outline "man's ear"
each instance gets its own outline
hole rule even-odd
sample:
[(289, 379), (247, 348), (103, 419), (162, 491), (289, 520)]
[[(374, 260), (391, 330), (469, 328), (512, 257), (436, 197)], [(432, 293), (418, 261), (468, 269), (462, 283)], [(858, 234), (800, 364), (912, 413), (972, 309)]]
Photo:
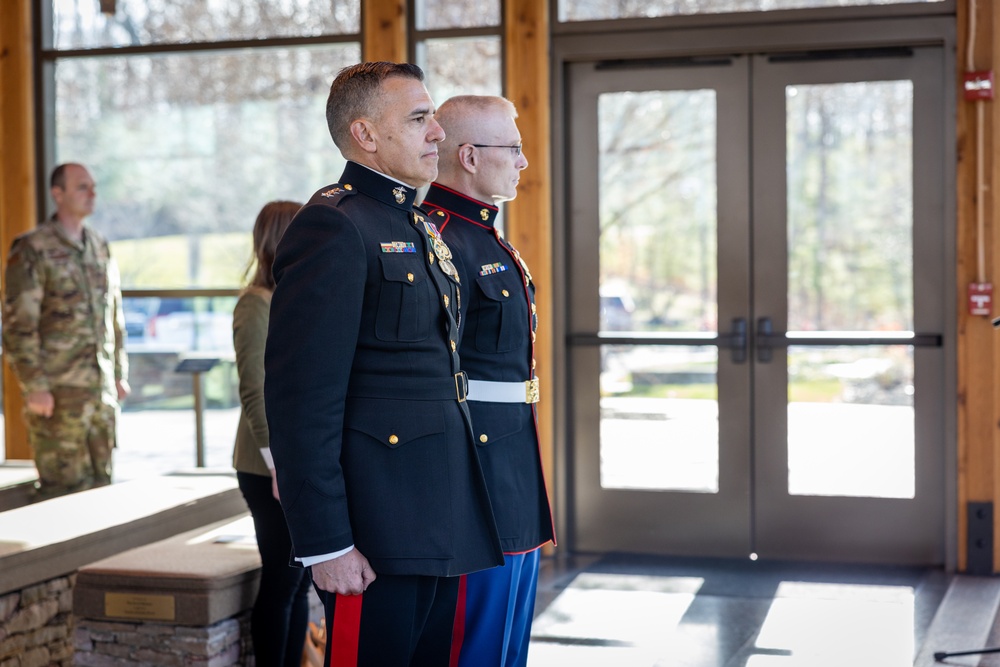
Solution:
[(458, 148), (458, 156), (459, 162), (463, 169), (470, 173), (475, 174), (477, 170), (478, 164), (477, 154), (475, 148), (470, 144), (464, 144)]
[(352, 136), (358, 146), (364, 151), (370, 153), (375, 153), (377, 150), (377, 142), (374, 128), (369, 120), (365, 119), (357, 119), (350, 124), (350, 131)]
[(58, 206), (60, 204), (64, 194), (63, 188), (56, 186), (50, 187), (50, 193), (54, 202)]

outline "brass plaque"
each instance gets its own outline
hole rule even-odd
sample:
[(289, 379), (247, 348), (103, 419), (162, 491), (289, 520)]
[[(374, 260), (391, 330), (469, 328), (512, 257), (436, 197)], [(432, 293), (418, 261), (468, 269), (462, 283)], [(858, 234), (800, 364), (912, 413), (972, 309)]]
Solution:
[(172, 621), (176, 619), (174, 595), (167, 595), (118, 593), (106, 592), (105, 597), (105, 615), (111, 617), (150, 620)]

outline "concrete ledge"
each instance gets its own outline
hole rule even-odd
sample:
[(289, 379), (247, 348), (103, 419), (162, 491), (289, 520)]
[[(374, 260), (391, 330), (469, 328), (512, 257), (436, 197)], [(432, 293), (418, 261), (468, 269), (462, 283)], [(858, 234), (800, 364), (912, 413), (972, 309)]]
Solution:
[(34, 461), (12, 460), (0, 464), (0, 512), (30, 504), (34, 492), (34, 484), (38, 479)]
[(37, 503), (0, 513), (0, 594), (21, 589), (27, 586), (74, 572), (83, 566), (118, 553), (245, 513), (246, 507), (234, 475), (215, 472), (190, 471), (115, 484)]
[(252, 608), (259, 584), (260, 560), (254, 537), (254, 526), (249, 514), (235, 521), (225, 521), (118, 554), (83, 567), (79, 570), (73, 595), (73, 610), (76, 617), (98, 620), (144, 620), (190, 626), (209, 626)]

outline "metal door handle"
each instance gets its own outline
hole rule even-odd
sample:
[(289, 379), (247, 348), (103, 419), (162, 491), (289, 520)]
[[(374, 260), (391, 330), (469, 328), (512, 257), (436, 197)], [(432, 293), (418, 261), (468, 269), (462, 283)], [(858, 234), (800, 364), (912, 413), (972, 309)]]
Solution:
[(745, 363), (747, 359), (748, 333), (747, 318), (732, 318), (732, 329), (729, 338), (729, 347), (731, 351), (731, 361), (738, 364)]
[(755, 343), (757, 354), (757, 361), (760, 363), (770, 363), (773, 358), (772, 342), (773, 334), (773, 325), (770, 317), (762, 317), (757, 320), (756, 338)]

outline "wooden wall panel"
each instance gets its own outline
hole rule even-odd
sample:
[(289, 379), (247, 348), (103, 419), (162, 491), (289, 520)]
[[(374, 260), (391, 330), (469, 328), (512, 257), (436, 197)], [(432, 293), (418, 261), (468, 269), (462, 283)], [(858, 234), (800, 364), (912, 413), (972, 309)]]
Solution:
[(536, 344), (537, 373), (540, 379), (539, 426), (543, 460), (551, 501), (554, 490), (554, 389), (553, 284), (551, 157), (549, 50), (549, 28), (548, 3), (535, 0), (507, 0), (505, 4), (504, 56), (506, 93), (519, 110), (518, 125), (529, 165), (521, 174), (517, 198), (507, 204), (506, 235), (521, 254), (531, 271), (536, 287), (536, 301), (539, 321)]
[[(33, 95), (31, 2), (5, 2), (0, 25), (0, 130), (0, 270), (14, 236), (35, 227), (37, 218), (36, 191), (36, 163), (34, 145), (35, 130)], [(16, 381), (8, 366), (3, 364), (3, 406), (5, 419), (5, 450), (7, 459), (32, 459), (22, 415), (22, 400)]]
[[(1000, 336), (984, 318), (977, 318), (975, 339), (978, 345), (970, 345), (970, 353), (964, 361), (966, 371), (982, 383), (983, 397), (970, 397), (970, 416), (978, 422), (976, 433), (982, 432), (982, 440), (971, 441), (969, 464), (966, 470), (972, 481), (970, 488), (976, 495), (970, 496), (970, 500), (979, 500), (978, 494), (983, 493), (982, 500), (992, 501), (994, 509), (993, 520), (993, 573), (1000, 572), (1000, 471), (1000, 458), (997, 454), (1000, 443), (1000, 370)], [(1000, 292), (1000, 239), (996, 233), (996, 221), (1000, 219), (1000, 199), (992, 194), (1000, 184), (1000, 162), (995, 157), (1000, 149), (1000, 109), (998, 100), (982, 103), (984, 119), (982, 142), (983, 148), (984, 188), (981, 193), (974, 193), (974, 197), (982, 197), (986, 224), (983, 242), (986, 248), (988, 275), (995, 288), (993, 315), (1000, 314), (997, 303)], [(1000, 51), (996, 32), (1000, 25), (1000, 11), (992, 0), (978, 0), (977, 5), (977, 33), (975, 51), (975, 67), (1000, 72)], [(968, 228), (972, 225), (959, 217), (959, 226)], [(983, 366), (991, 370), (988, 377), (981, 377)], [(979, 358), (981, 352), (990, 364), (983, 364)], [(966, 106), (976, 107), (974, 103), (962, 102)]]
[(365, 61), (406, 62), (407, 58), (406, 4), (405, 0), (362, 0), (362, 54)]
[[(993, 230), (1000, 200), (990, 194), (1000, 183), (1000, 162), (993, 159), (1000, 147), (995, 129), (1000, 121), (999, 100), (975, 103), (964, 100), (961, 86), (962, 76), (969, 68), (970, 12), (975, 6), (975, 39), (971, 67), (977, 70), (1000, 70), (1000, 58), (995, 37), (1000, 26), (1000, 12), (987, 0), (960, 0), (957, 4), (957, 91), (957, 170), (956, 174), (957, 228), (957, 372), (958, 376), (957, 425), (957, 540), (958, 570), (965, 570), (969, 564), (967, 506), (969, 502), (993, 502), (994, 508), (993, 572), (1000, 572), (1000, 460), (996, 455), (1000, 439), (1000, 394), (996, 389), (1000, 384), (1000, 335), (991, 327), (989, 318), (969, 315), (967, 291), (969, 283), (983, 279), (994, 284), (994, 299), (1000, 298), (1000, 276), (995, 272), (1000, 265), (1000, 248)], [(982, 197), (983, 230), (979, 229), (977, 200)], [(979, 244), (983, 244), (984, 265), (981, 270)], [(981, 162), (982, 188), (977, 173), (977, 162)], [(982, 122), (977, 121), (977, 105), (981, 105)], [(981, 141), (981, 155), (976, 145)]]

